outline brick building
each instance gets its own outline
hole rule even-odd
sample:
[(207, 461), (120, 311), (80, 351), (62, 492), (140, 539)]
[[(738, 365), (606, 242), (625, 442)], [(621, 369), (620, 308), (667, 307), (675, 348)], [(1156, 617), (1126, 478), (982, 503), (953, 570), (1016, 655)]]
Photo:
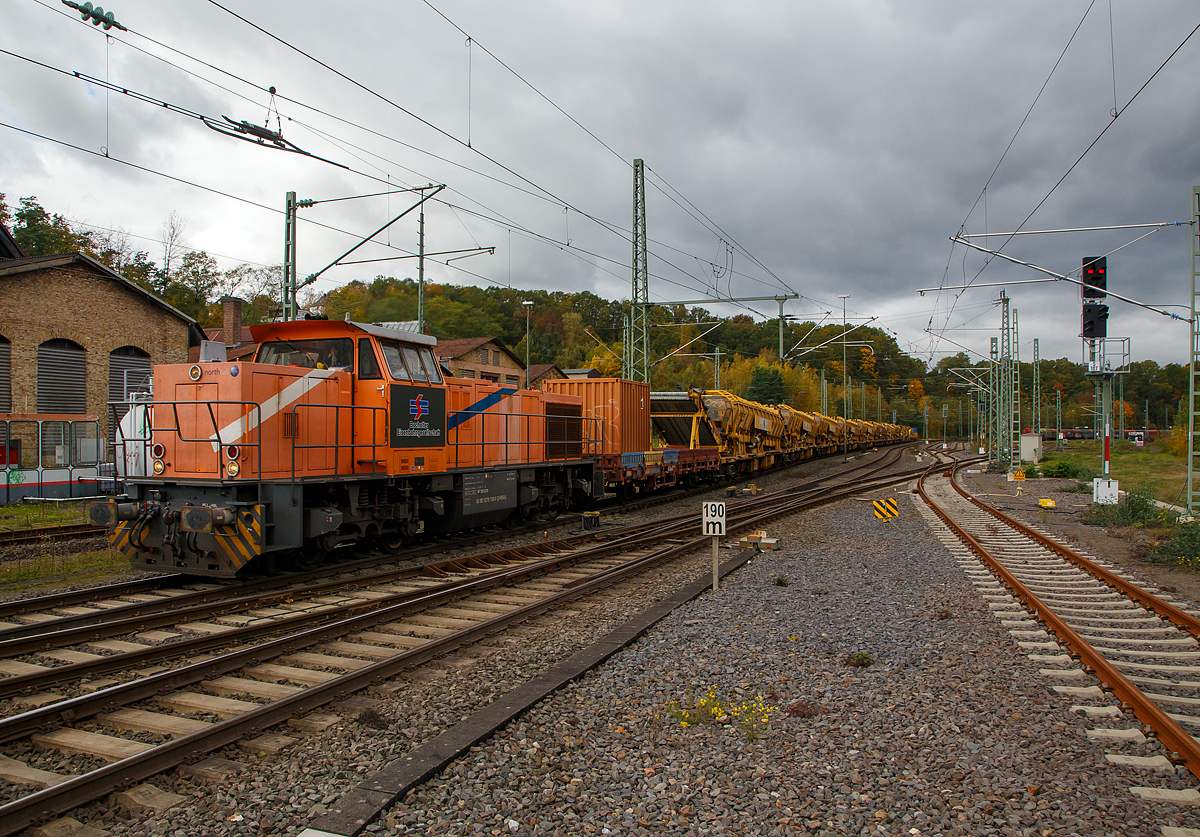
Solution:
[(459, 377), (473, 378), (517, 386), (524, 385), (525, 367), (523, 360), (519, 359), (506, 347), (493, 338), (480, 337), (439, 340), (433, 351), (440, 363), (450, 369), (452, 374)]
[(197, 343), (202, 336), (194, 320), (82, 252), (26, 258), (5, 230), (0, 236), (0, 421), (45, 414), (68, 417), (88, 415), (100, 418), (100, 434), (108, 435), (106, 402), (124, 397), (124, 392), (139, 388), (154, 363), (186, 363), (190, 343)]
[(529, 388), (537, 389), (539, 390), (543, 389), (542, 383), (547, 380), (567, 379), (567, 375), (556, 364), (532, 364), (529, 370), (529, 378), (530, 376)]

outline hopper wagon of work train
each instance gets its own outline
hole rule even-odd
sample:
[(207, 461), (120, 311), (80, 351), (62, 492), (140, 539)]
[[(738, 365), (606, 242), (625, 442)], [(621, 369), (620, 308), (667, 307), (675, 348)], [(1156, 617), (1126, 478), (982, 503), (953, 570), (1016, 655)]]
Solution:
[[(423, 534), (442, 534), (586, 508), (607, 497), (738, 476), (840, 449), (867, 447), (912, 439), (910, 428), (838, 419), (756, 404), (723, 392), (651, 393), (647, 384), (611, 378), (547, 381), (543, 392), (444, 374), (433, 353), (434, 337), (390, 327), (344, 321), (305, 320), (252, 326), (257, 351), (252, 362), (209, 361), (155, 366), (152, 399), (112, 407), (124, 414), (116, 431), (117, 466), (126, 486), (125, 496), (91, 506), (91, 520), (110, 529), (110, 540), (138, 568), (232, 578), (253, 564), (265, 569), (315, 565), (339, 546), (365, 541), (393, 551)], [(667, 445), (651, 447), (651, 423)]]

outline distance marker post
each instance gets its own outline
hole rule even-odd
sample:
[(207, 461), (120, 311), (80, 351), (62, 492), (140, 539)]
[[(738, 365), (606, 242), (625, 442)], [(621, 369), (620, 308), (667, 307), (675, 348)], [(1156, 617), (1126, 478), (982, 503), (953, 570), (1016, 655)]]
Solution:
[(709, 501), (702, 504), (702, 534), (712, 536), (713, 584), (713, 592), (717, 591), (719, 587), (719, 542), (726, 532), (726, 504), (722, 501)]

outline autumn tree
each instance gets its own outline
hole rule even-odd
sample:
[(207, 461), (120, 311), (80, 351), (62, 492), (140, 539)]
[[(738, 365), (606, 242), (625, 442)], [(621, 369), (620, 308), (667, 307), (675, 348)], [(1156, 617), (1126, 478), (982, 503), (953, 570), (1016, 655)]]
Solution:
[(875, 373), (876, 361), (876, 355), (872, 349), (864, 346), (860, 348), (860, 352), (861, 356), (859, 365), (861, 370), (864, 375), (873, 377)]

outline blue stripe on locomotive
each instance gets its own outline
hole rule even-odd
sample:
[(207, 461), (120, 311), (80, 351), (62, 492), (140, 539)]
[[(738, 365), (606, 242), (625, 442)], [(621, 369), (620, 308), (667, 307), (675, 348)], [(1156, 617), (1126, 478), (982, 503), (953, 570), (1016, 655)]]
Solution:
[(517, 388), (505, 388), (496, 391), (463, 410), (449, 414), (447, 421), (447, 429), (451, 430), (474, 417), (499, 404), (504, 398), (517, 392)]

